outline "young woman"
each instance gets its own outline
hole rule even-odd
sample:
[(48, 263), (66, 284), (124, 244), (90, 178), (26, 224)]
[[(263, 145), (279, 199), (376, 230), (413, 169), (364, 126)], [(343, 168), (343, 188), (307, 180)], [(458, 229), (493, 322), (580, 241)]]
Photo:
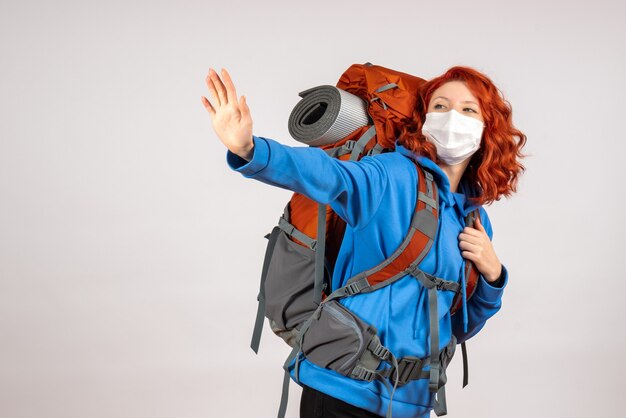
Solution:
[[(519, 175), (524, 171), (521, 151), (527, 137), (513, 126), (511, 108), (488, 77), (469, 67), (454, 67), (423, 85), (413, 119), (408, 121), (396, 143), (396, 151), (354, 161), (342, 161), (329, 157), (323, 150), (312, 147), (289, 147), (270, 139), (253, 135), (252, 118), (244, 96), (238, 98), (235, 87), (227, 71), (222, 69), (221, 77), (211, 68), (206, 80), (213, 102), (203, 96), (202, 101), (210, 116), (216, 133), (227, 149), (227, 161), (230, 168), (249, 178), (300, 193), (318, 202), (328, 204), (348, 224), (333, 273), (333, 289), (345, 285), (345, 280), (380, 263), (397, 249), (409, 229), (417, 197), (417, 173), (410, 156), (433, 174), (439, 191), (439, 223), (433, 246), (419, 266), (422, 270), (437, 277), (457, 282), (462, 280), (466, 260), (472, 260), (480, 274), (475, 293), (457, 314), (450, 315), (453, 292), (438, 292), (439, 342), (443, 348), (454, 338), (460, 343), (476, 334), (500, 308), (502, 294), (508, 280), (508, 274), (491, 245), (492, 227), (483, 206), (515, 192)], [(381, 289), (342, 300), (343, 304), (377, 329), (384, 343), (397, 357), (406, 356), (427, 357), (429, 352), (429, 312), (427, 292), (419, 282), (408, 276)], [(379, 382), (369, 382), (352, 379), (304, 360), (300, 363), (299, 378), (302, 385), (301, 417), (384, 417), (389, 403), (389, 394)], [(417, 379), (397, 388), (393, 400), (393, 417), (429, 417), (435, 399), (428, 387), (428, 379)], [(464, 225), (465, 215), (479, 207), (480, 219), (472, 228)]]

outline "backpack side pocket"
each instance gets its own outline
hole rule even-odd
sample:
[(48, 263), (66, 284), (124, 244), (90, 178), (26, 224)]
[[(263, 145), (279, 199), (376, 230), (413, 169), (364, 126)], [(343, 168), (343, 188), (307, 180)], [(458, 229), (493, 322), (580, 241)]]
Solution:
[(315, 269), (315, 251), (291, 240), (285, 232), (281, 230), (278, 234), (269, 264), (264, 288), (266, 300), (265, 315), (270, 321), (270, 325), (273, 331), (287, 342), (291, 347), (295, 343), (294, 339), (297, 332), (296, 328), (313, 314), (317, 307), (313, 300), (313, 293)]
[(305, 357), (318, 366), (334, 370), (346, 376), (350, 376), (357, 365), (376, 334), (376, 329), (363, 321), (335, 299), (321, 305), (320, 310), (302, 337), (302, 351)]

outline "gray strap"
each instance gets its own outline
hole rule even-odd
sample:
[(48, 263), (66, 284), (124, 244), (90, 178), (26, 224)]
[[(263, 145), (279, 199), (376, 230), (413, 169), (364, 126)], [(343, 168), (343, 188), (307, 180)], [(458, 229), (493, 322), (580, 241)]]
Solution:
[(431, 197), (421, 192), (418, 192), (418, 199), (424, 202), (424, 203), (432, 208), (437, 209), (438, 205), (436, 201)]
[(435, 286), (428, 289), (429, 312), (430, 332), (430, 343), (431, 341), (430, 356), (431, 361), (430, 370), (429, 390), (432, 392), (436, 392), (438, 388), (440, 367), (439, 358), (439, 341), (438, 306), (437, 291)]
[(436, 277), (432, 276), (430, 279), (434, 282), (437, 289), (442, 290), (457, 292), (461, 289), (461, 285), (459, 283), (446, 280)]
[(367, 144), (376, 134), (375, 125), (372, 125), (359, 139), (355, 144), (350, 156), (350, 161), (356, 161), (361, 153), (364, 149)]
[(288, 370), (285, 370), (284, 374), (280, 404), (278, 413), (277, 418), (284, 418), (285, 416), (288, 400), (288, 395), (290, 379), (290, 375)]
[(393, 88), (397, 88), (398, 86), (397, 84), (393, 83), (389, 83), (376, 89), (375, 92), (379, 93)]
[(328, 302), (332, 300), (345, 297), (354, 295), (370, 289), (370, 286), (367, 280), (365, 275), (361, 274), (361, 275), (356, 276), (348, 282), (345, 286), (335, 290), (327, 297), (325, 301)]
[(337, 158), (343, 155), (350, 153), (355, 148), (356, 141), (352, 140), (348, 140), (343, 144), (339, 146), (323, 150), (332, 158)]
[(330, 156), (330, 157), (335, 158), (337, 157), (339, 150), (343, 149), (342, 148), (341, 146), (332, 148), (326, 149), (323, 150)]
[(367, 156), (378, 155), (376, 154), (381, 154), (382, 152), (385, 148), (381, 145), (378, 143), (376, 143), (375, 146), (370, 149), (366, 154)]
[(372, 340), (368, 346), (367, 349), (378, 358), (383, 361), (387, 361), (392, 357), (391, 351), (384, 346), (381, 342), (377, 335)]
[(292, 224), (287, 221), (284, 217), (280, 217), (278, 226), (289, 235), (293, 237), (307, 245), (310, 249), (315, 250), (317, 242), (316, 241), (299, 230)]
[(385, 369), (382, 376), (389, 377), (397, 371), (397, 376), (399, 385), (403, 385), (413, 380), (428, 378), (430, 378), (430, 371), (424, 371), (423, 369), (426, 365), (430, 365), (430, 358), (428, 357), (422, 359), (410, 356), (402, 357), (398, 362), (398, 369)]
[(284, 374), (280, 404), (280, 405), (277, 417), (280, 418), (284, 418), (285, 416), (288, 400), (289, 384), (290, 380), (289, 365), (298, 354), (300, 351), (300, 345), (296, 344), (287, 358), (283, 366), (284, 370)]
[[(430, 241), (433, 241), (436, 235), (437, 229), (437, 223), (438, 221), (434, 214), (427, 210), (421, 210), (414, 213), (413, 217), (411, 221), (411, 228), (414, 228), (418, 230), (428, 237), (429, 237)], [(433, 243), (428, 243), (431, 245)]]
[[(431, 173), (427, 172), (429, 171), (424, 170), (424, 172), (425, 176), (427, 177), (426, 181), (427, 191), (428, 196), (433, 197), (433, 182)], [(429, 180), (428, 176), (426, 176), (427, 174), (430, 175), (431, 178)]]
[[(358, 364), (351, 373), (350, 377), (370, 382), (376, 379), (382, 382), (390, 393), (389, 398), (389, 405), (386, 414), (386, 418), (392, 418), (392, 408), (393, 398), (398, 384), (397, 373), (395, 376), (393, 388), (390, 384), (387, 378), (389, 376), (384, 372), (387, 370), (381, 371), (368, 369)], [(398, 366), (397, 360), (392, 354), (390, 357), (392, 369), (397, 370)]]
[(428, 291), (429, 314), (430, 332), (430, 362), (431, 360), (430, 373), (429, 390), (436, 393), (438, 389), (440, 366), (439, 351), (439, 335), (438, 310), (437, 287), (435, 281), (431, 280), (427, 275), (413, 263), (407, 270), (407, 272), (417, 278)]
[(323, 282), (325, 269), (325, 250), (326, 228), (326, 205), (320, 203), (318, 206), (318, 217), (317, 240), (315, 259), (315, 271), (314, 294), (314, 302), (319, 305), (322, 299)]
[(371, 99), (370, 102), (380, 101), (384, 110), (387, 110), (388, 107), (385, 102), (378, 97), (375, 97)]
[(447, 415), (447, 408), (445, 390), (445, 386), (443, 386), (437, 391), (434, 406), (434, 411), (437, 416)]
[(266, 236), (269, 240), (265, 255), (261, 278), (259, 294), (258, 295), (258, 305), (256, 318), (251, 343), (251, 347), (254, 352), (258, 354), (258, 350), (263, 327), (265, 310), (265, 283), (269, 267), (271, 256), (273, 254), (278, 235), (280, 231), (279, 227), (274, 227), (270, 235)]

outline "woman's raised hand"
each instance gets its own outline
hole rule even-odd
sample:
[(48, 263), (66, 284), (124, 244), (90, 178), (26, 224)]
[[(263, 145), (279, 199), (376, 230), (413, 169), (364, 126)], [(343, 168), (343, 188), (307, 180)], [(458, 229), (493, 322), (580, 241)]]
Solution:
[(221, 72), (224, 82), (220, 78), (216, 72), (211, 67), (205, 80), (212, 97), (213, 105), (206, 97), (202, 96), (202, 103), (209, 113), (211, 117), (214, 130), (224, 145), (232, 152), (249, 161), (252, 157), (254, 145), (252, 135), (252, 118), (244, 96), (238, 99), (234, 85), (230, 76), (224, 68)]

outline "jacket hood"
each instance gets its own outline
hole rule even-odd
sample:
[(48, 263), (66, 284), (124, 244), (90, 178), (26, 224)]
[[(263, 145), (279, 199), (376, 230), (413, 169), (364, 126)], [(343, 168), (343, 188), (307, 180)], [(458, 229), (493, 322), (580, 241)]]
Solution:
[(452, 192), (450, 188), (450, 183), (447, 175), (436, 163), (429, 158), (425, 156), (418, 155), (402, 145), (396, 139), (395, 148), (396, 152), (417, 161), (421, 166), (427, 168), (434, 175), (438, 188), (440, 199), (450, 206), (456, 205), (461, 212), (465, 216), (481, 205), (471, 204), (468, 197), (479, 197), (475, 187), (471, 187), (464, 177), (460, 182), (458, 188), (459, 192)]

